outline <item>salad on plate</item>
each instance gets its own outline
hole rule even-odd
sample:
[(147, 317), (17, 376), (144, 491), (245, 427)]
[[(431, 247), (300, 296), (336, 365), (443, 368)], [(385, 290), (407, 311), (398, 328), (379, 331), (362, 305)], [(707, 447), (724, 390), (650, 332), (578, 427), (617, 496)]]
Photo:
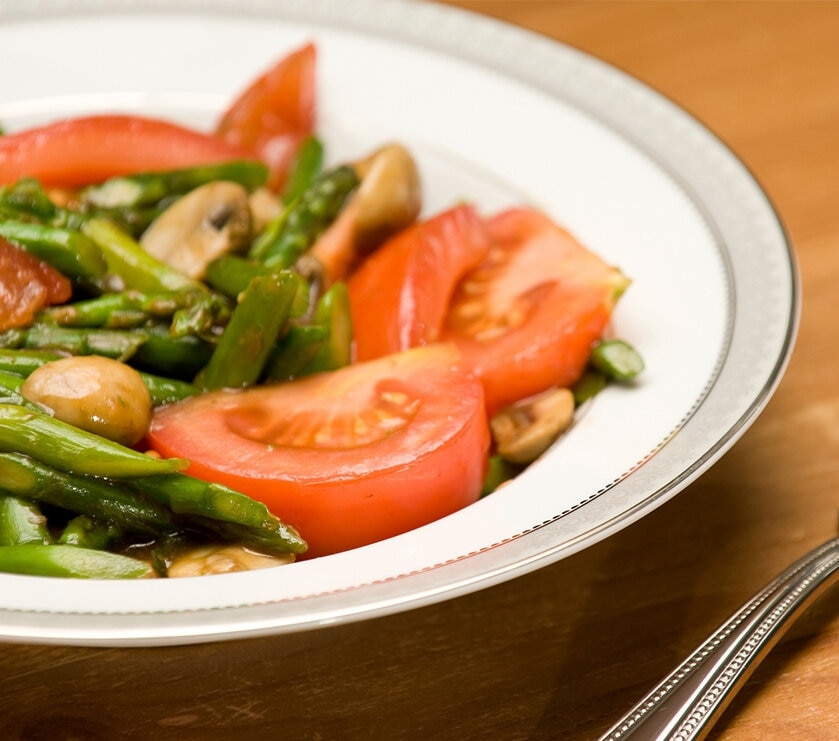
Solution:
[(96, 578), (175, 577), (262, 568), (341, 552), (404, 533), (446, 516), (486, 496), (544, 453), (572, 424), (580, 406), (609, 382), (632, 382), (644, 365), (631, 344), (608, 335), (610, 317), (630, 281), (544, 213), (523, 203), (489, 215), (467, 200), (430, 215), (423, 210), (422, 176), (410, 150), (390, 141), (347, 162), (331, 163), (317, 131), (316, 47), (309, 43), (284, 56), (243, 90), (208, 132), (141, 115), (96, 114), (54, 121), (0, 136), (0, 572)]

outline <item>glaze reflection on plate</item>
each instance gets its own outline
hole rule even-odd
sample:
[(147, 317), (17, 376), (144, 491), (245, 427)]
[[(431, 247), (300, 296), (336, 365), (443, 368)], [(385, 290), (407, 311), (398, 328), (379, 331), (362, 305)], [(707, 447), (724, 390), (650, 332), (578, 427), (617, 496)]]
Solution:
[[(566, 557), (623, 528), (679, 492), (727, 451), (763, 409), (785, 369), (798, 324), (799, 300), (796, 264), (782, 227), (760, 186), (732, 153), (692, 117), (636, 80), (573, 49), (496, 21), (430, 3), (377, 0), (108, 2), (44, 0), (30, 5), (0, 1), (0, 64), (18, 70), (4, 79), (0, 121), (8, 131), (68, 115), (108, 111), (137, 112), (208, 128), (236, 91), (269, 63), (309, 40), (318, 46), (319, 128), (332, 161), (357, 156), (387, 141), (399, 140), (413, 150), (423, 174), (427, 215), (466, 197), (486, 212), (527, 202), (542, 208), (606, 260), (619, 266), (634, 282), (618, 304), (611, 331), (638, 346), (648, 366), (635, 388), (611, 387), (595, 399), (569, 433), (513, 483), (467, 509), (410, 533), (346, 553), (261, 571), (199, 578), (118, 582), (63, 580), (0, 574), (0, 640), (85, 645), (155, 645), (220, 640), (306, 629), (392, 613), (484, 588)], [(39, 65), (13, 65), (12, 60), (35, 55)], [(155, 64), (147, 64), (148, 39), (155, 39)]]

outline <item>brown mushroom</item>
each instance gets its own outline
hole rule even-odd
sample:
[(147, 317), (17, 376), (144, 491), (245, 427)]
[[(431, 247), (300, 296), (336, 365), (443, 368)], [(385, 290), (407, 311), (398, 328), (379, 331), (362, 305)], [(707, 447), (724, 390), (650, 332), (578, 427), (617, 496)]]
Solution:
[(247, 190), (238, 183), (226, 181), (215, 181), (199, 187), (180, 198), (155, 219), (142, 235), (140, 241), (144, 249), (154, 257), (193, 279), (201, 279), (209, 263), (223, 254), (240, 252), (248, 246), (251, 235), (251, 215)]
[(366, 158), (353, 164), (362, 182), (354, 197), (354, 230), (357, 249), (363, 253), (369, 251), (393, 234), (411, 224), (419, 215), (422, 203), (422, 188), (418, 169), (412, 155), (402, 145), (389, 144), (377, 150)]
[(345, 278), (362, 258), (391, 236), (414, 222), (420, 213), (422, 202), (422, 188), (418, 169), (413, 158), (407, 149), (397, 144), (388, 144), (352, 165), (362, 181), (335, 222), (317, 241), (309, 252), (307, 259), (315, 261), (321, 266), (325, 284)]
[(31, 373), (20, 389), (25, 398), (46, 408), (58, 419), (125, 445), (134, 445), (148, 432), (152, 414), (152, 400), (143, 379), (136, 370), (118, 361), (96, 355), (62, 358), (45, 364)]
[(573, 419), (575, 405), (573, 393), (567, 388), (557, 388), (502, 409), (491, 419), (490, 424), (498, 455), (513, 463), (528, 464), (544, 453), (563, 431), (569, 427)]
[(292, 563), (295, 558), (291, 555), (281, 555), (275, 556), (259, 553), (238, 545), (210, 545), (192, 549), (176, 558), (166, 572), (169, 577), (182, 577), (229, 573), (253, 570)]

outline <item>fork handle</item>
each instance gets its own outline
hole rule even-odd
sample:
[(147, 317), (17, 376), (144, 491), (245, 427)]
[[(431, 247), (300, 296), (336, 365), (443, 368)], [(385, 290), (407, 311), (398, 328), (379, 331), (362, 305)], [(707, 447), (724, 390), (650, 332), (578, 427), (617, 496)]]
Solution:
[(839, 579), (839, 536), (811, 551), (783, 572), (735, 613), (683, 662), (602, 736), (600, 741), (622, 741), (634, 736), (645, 741), (691, 741), (704, 738), (745, 681), (800, 614)]

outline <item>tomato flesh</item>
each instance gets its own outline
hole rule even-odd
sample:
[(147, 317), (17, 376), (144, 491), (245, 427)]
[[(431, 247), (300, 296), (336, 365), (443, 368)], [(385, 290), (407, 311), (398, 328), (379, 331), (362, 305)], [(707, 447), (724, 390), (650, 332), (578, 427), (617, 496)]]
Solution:
[(0, 238), (0, 331), (30, 325), (37, 311), (47, 305), (64, 303), (72, 296), (72, 286), (69, 280), (46, 263), (4, 240)]
[(297, 528), (310, 547), (306, 557), (327, 555), (388, 538), (426, 524), (474, 502), (480, 493), (490, 443), (481, 385), (461, 364), (454, 346), (437, 344), (297, 380), (291, 383), (257, 387), (241, 392), (211, 392), (157, 411), (148, 438), (150, 446), (164, 456), (186, 457), (192, 461), (187, 472), (200, 478), (223, 483), (264, 502), (276, 515)]
[(0, 137), (0, 184), (11, 184), (24, 177), (36, 178), (46, 186), (73, 187), (101, 181), (111, 177), (142, 171), (165, 170), (251, 157), (246, 150), (211, 136), (161, 120), (127, 115), (98, 115), (64, 120)]
[(478, 264), (489, 252), (490, 244), (484, 224), (472, 206), (464, 205), (455, 207), (409, 228), (395, 236), (369, 257), (349, 279), (348, 288), (355, 331), (355, 353), (359, 360), (371, 359), (412, 347), (439, 341), (450, 300), (461, 277)]
[(386, 243), (360, 267), (349, 283), (358, 358), (370, 358), (439, 340), (456, 344), (468, 365), (484, 384), (488, 413), (554, 386), (571, 386), (586, 367), (592, 344), (603, 334), (616, 300), (628, 282), (621, 272), (600, 259), (542, 213), (528, 208), (513, 208), (483, 221), (467, 206), (460, 206), (409, 230)]
[(316, 50), (313, 44), (308, 44), (283, 58), (252, 82), (233, 102), (221, 117), (216, 129), (216, 136), (235, 146), (245, 148), (260, 157), (270, 168), (269, 185), (277, 190), (281, 189), (299, 147), (303, 140), (314, 131), (316, 116), (316, 93), (315, 78)]
[(606, 263), (542, 213), (532, 209), (518, 208), (501, 213), (487, 222), (492, 249), (485, 260), (462, 280), (451, 300), (441, 338), (456, 343), (467, 363), (483, 381), (490, 413), (505, 405), (555, 386), (570, 387), (577, 381), (586, 367), (593, 343), (603, 335), (618, 297), (627, 286), (627, 280), (618, 269)]

